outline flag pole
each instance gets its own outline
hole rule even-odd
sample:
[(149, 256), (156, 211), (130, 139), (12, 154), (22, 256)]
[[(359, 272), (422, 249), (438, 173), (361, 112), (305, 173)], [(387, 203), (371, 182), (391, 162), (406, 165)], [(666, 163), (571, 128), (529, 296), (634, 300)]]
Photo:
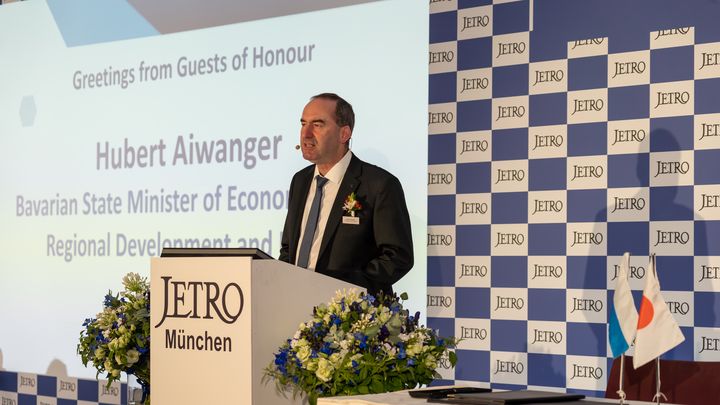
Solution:
[(623, 385), (624, 365), (625, 356), (623, 352), (621, 355), (620, 371), (619, 388), (620, 389), (616, 392), (619, 396), (619, 403), (620, 405), (624, 405), (625, 403), (626, 395), (623, 389)]
[(667, 397), (661, 392), (661, 388), (660, 367), (660, 360), (658, 356), (656, 359), (656, 393), (653, 398), (653, 400), (656, 404), (660, 404), (661, 402), (661, 398), (666, 401), (667, 401)]

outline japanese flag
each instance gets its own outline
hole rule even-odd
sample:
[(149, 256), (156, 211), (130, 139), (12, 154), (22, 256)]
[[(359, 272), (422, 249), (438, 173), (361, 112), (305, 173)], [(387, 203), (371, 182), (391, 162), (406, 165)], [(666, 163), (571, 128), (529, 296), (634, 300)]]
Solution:
[(668, 308), (661, 294), (660, 286), (656, 272), (655, 256), (652, 254), (648, 268), (646, 284), (644, 290), (638, 318), (637, 334), (635, 340), (635, 349), (632, 366), (636, 369), (665, 353), (685, 340), (684, 336)]

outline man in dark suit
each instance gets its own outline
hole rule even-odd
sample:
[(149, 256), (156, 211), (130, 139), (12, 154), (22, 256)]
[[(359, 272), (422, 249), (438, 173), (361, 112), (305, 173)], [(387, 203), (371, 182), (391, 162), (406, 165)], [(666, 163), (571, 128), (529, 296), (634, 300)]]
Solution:
[(335, 94), (323, 93), (312, 98), (302, 112), (300, 142), (303, 158), (314, 163), (294, 174), (289, 191), (289, 207), (283, 232), (279, 259), (333, 277), (367, 288), (369, 293), (392, 292), (392, 285), (407, 273), (413, 266), (413, 252), (410, 222), (403, 191), (399, 180), (387, 171), (358, 159), (349, 149), (354, 123), (354, 114), (351, 105)]

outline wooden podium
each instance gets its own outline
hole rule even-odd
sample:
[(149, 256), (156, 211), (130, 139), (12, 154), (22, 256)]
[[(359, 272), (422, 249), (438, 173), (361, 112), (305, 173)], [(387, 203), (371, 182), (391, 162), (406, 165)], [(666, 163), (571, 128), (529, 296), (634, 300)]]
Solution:
[(209, 404), (266, 405), (300, 403), (276, 393), (274, 382), (262, 384), (263, 369), (275, 359), (273, 355), (285, 340), (293, 336), (300, 323), (311, 319), (313, 306), (328, 302), (337, 290), (356, 286), (276, 260), (261, 260), (248, 257), (165, 257), (152, 259), (151, 273), (151, 397), (154, 404)]

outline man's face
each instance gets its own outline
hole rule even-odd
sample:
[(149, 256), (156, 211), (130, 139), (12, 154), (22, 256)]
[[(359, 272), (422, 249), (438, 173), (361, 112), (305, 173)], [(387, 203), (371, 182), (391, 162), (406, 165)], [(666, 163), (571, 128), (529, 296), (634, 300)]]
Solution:
[(335, 120), (335, 114), (336, 102), (332, 100), (320, 99), (313, 99), (304, 108), (301, 119), (300, 142), (303, 158), (320, 166), (325, 166), (329, 169), (344, 156), (346, 150), (345, 145), (349, 141), (351, 133), (349, 126), (339, 127)]

